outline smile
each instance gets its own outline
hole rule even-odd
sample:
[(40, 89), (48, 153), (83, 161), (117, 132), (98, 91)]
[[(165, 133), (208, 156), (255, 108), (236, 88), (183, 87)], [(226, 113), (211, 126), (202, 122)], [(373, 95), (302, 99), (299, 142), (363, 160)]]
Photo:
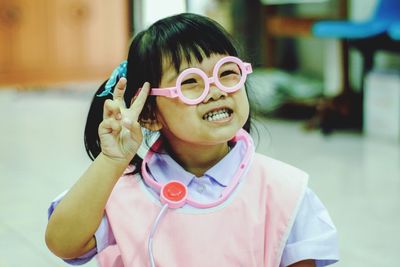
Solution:
[(215, 121), (224, 120), (230, 117), (233, 112), (233, 111), (227, 108), (221, 108), (223, 109), (216, 110), (206, 113), (203, 117), (203, 119), (210, 122)]

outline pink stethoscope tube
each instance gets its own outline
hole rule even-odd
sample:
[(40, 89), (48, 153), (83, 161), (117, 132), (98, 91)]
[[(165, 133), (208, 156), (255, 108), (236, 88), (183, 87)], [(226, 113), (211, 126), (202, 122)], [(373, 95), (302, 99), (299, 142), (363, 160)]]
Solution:
[(147, 170), (146, 165), (154, 154), (153, 151), (157, 151), (161, 145), (161, 141), (159, 138), (147, 153), (143, 160), (141, 168), (142, 175), (146, 184), (154, 190), (160, 193), (160, 200), (163, 206), (153, 224), (148, 239), (148, 254), (151, 267), (155, 267), (155, 264), (152, 247), (153, 243), (153, 237), (159, 223), (169, 208), (174, 209), (182, 207), (186, 204), (196, 208), (202, 209), (211, 208), (219, 205), (225, 201), (233, 192), (247, 168), (247, 167), (250, 162), (254, 148), (253, 145), (252, 140), (246, 130), (240, 129), (232, 141), (236, 141), (243, 140), (246, 145), (246, 152), (231, 182), (222, 193), (220, 198), (215, 201), (208, 203), (200, 203), (188, 197), (186, 185), (178, 181), (172, 180), (167, 183), (162, 185), (153, 179), (151, 177)]
[[(214, 207), (224, 202), (230, 195), (233, 191), (237, 185), (250, 160), (253, 145), (251, 139), (246, 131), (242, 129), (240, 129), (237, 134), (231, 141), (237, 141), (242, 140), (246, 143), (247, 149), (243, 159), (240, 165), (233, 178), (231, 183), (222, 193), (221, 197), (215, 201), (208, 203), (201, 203), (194, 200), (188, 197), (181, 201), (177, 207), (176, 201), (169, 201), (168, 199), (164, 199), (163, 204), (165, 203), (169, 205), (169, 208), (177, 208), (182, 207), (185, 203), (193, 207), (202, 209)], [(161, 141), (162, 140), (158, 139), (146, 155), (143, 160), (141, 168), (142, 175), (146, 184), (156, 191), (161, 194), (162, 189), (164, 185), (160, 184), (151, 177), (147, 170), (146, 165), (155, 152), (152, 151), (157, 151), (161, 145)]]

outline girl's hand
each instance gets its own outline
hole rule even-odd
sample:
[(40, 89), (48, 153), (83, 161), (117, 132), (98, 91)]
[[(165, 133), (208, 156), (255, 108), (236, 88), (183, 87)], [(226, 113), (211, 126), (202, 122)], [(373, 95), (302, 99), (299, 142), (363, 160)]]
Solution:
[(107, 99), (104, 104), (103, 120), (99, 126), (98, 130), (101, 146), (102, 154), (111, 158), (130, 162), (129, 161), (133, 158), (142, 142), (142, 134), (140, 125), (138, 122), (138, 118), (146, 101), (150, 89), (150, 85), (147, 81), (141, 90), (139, 94), (129, 108), (126, 108), (123, 96), (125, 92), (127, 79), (121, 78), (118, 82), (114, 91), (113, 100)]

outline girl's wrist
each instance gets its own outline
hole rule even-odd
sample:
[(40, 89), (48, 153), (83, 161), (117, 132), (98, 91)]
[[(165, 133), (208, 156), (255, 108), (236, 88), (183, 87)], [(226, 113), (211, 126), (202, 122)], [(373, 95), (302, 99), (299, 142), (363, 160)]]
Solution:
[(102, 152), (101, 151), (98, 157), (102, 159), (107, 165), (114, 166), (118, 168), (122, 168), (125, 170), (128, 166), (131, 160), (126, 158), (123, 158), (111, 157), (107, 155)]

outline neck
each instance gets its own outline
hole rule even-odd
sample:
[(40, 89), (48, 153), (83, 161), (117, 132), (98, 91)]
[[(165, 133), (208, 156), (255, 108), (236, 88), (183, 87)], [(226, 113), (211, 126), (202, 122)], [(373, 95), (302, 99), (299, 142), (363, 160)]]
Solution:
[(206, 171), (208, 170), (221, 160), (229, 151), (229, 147), (227, 142), (219, 144), (211, 145), (207, 145), (179, 144), (170, 144), (167, 148), (170, 154), (184, 169), (198, 177), (203, 176)]

